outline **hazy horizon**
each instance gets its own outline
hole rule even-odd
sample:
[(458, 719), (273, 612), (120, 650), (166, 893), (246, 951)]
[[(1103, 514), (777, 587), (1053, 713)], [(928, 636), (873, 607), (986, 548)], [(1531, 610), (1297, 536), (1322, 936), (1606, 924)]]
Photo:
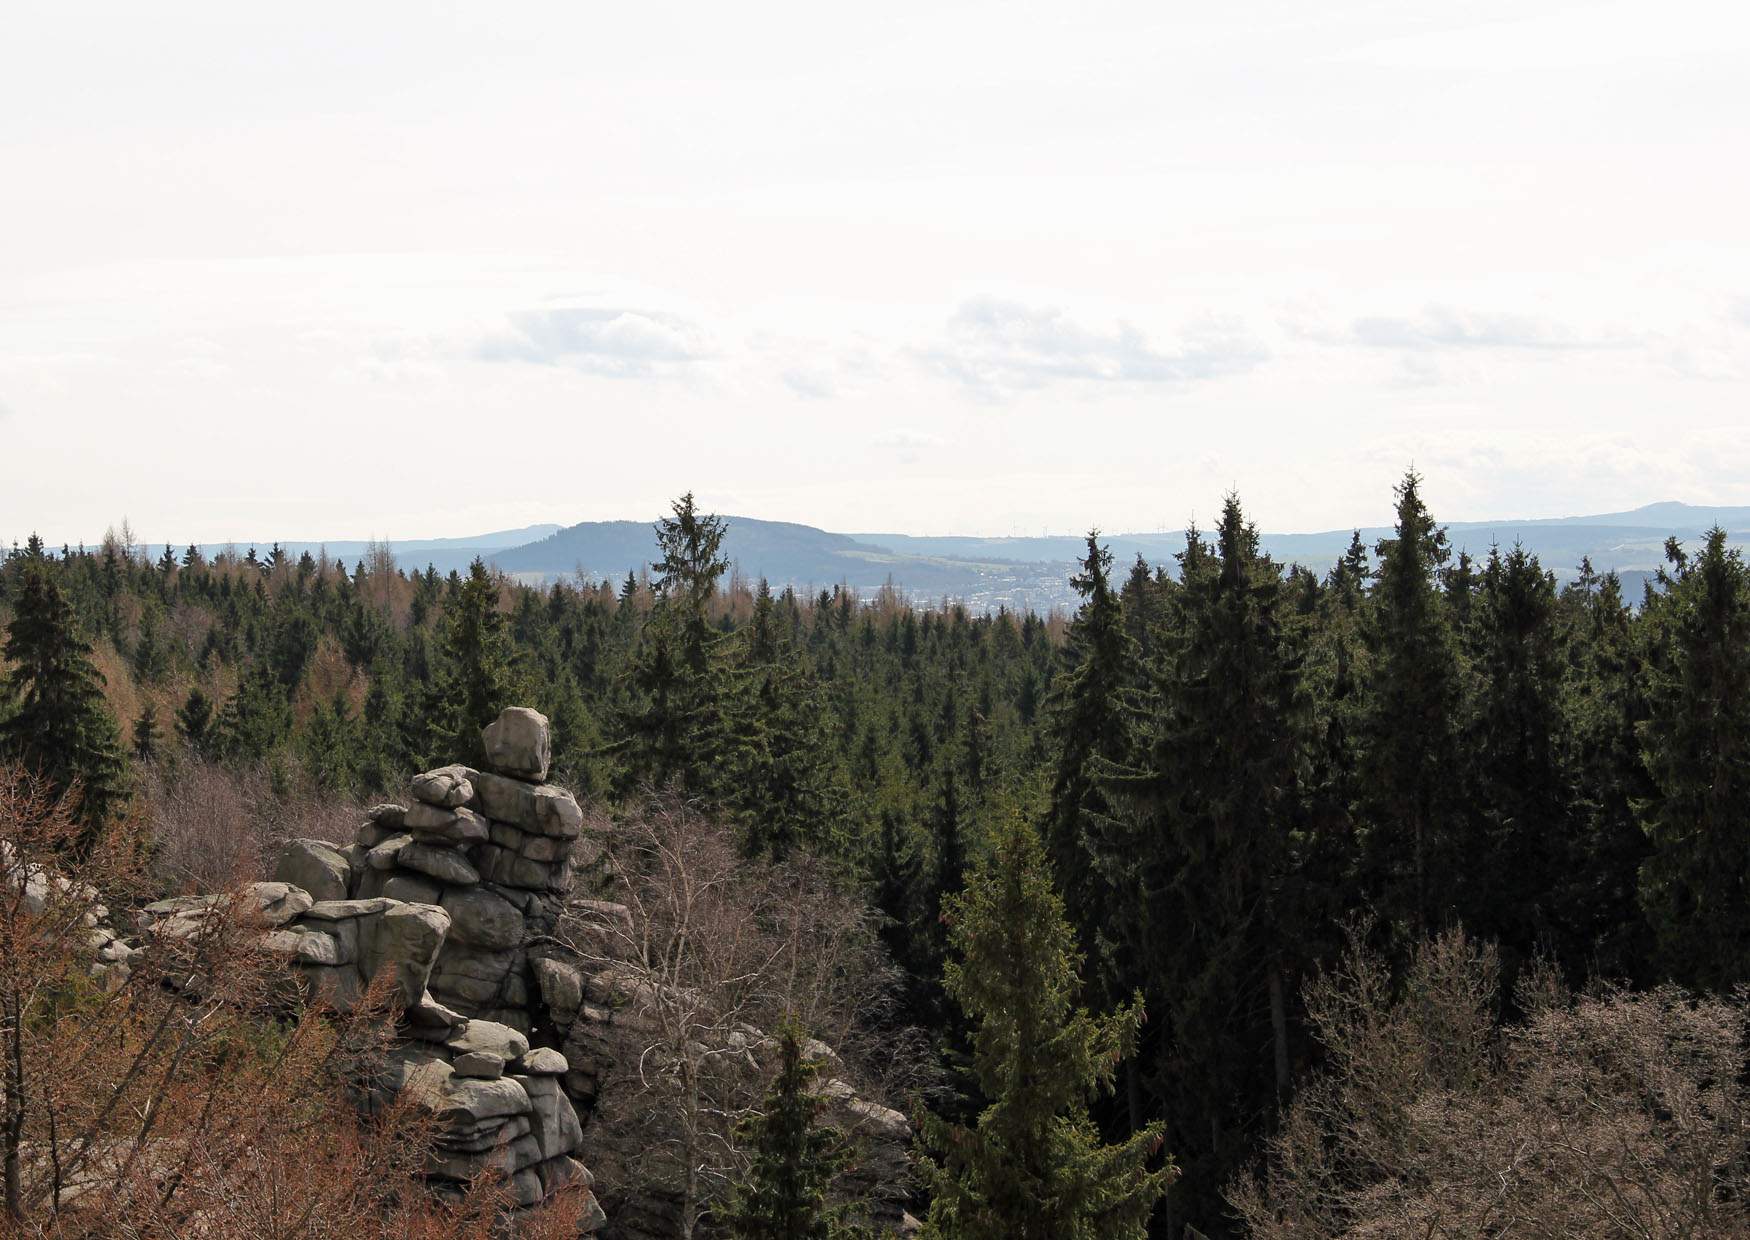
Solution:
[(280, 529), (301, 538), (412, 537), (654, 513), (688, 487), (707, 508), (842, 529), (913, 533), (1172, 528), (1236, 488), (1263, 529), (1320, 530), (1387, 520), (1394, 480), (1413, 462), (1444, 520), (1612, 511), (1677, 496), (1696, 504), (1750, 499), (1744, 390), (1750, 375), (1750, 165), (1733, 156), (1750, 103), (1750, 14), (1708, 3), (1259, 3), (1241, 11), (1108, 3), (1040, 16), (993, 4), (905, 5), (858, 13), (798, 4), (600, 8), (316, 4), (272, 13), (191, 1), (92, 14), (62, 5), (16, 5), (0, 60), (5, 247), (0, 253), (0, 529), (73, 540), (128, 517), (144, 536), (181, 542)]

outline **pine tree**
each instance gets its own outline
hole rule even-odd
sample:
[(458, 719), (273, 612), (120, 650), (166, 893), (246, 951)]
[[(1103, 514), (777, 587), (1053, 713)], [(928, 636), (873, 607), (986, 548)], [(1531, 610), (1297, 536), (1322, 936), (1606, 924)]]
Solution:
[(673, 515), (657, 522), (656, 605), (644, 629), (629, 679), (635, 697), (618, 712), (623, 747), (628, 751), (627, 780), (662, 784), (677, 780), (688, 791), (720, 805), (730, 800), (746, 772), (757, 760), (758, 739), (742, 698), (743, 683), (730, 673), (727, 641), (712, 629), (708, 613), (719, 580), (729, 563), (719, 552), (728, 528), (720, 518), (699, 512), (690, 491), (673, 505)]
[(1567, 710), (1575, 746), (1574, 796), (1579, 824), (1565, 880), (1560, 889), (1561, 921), (1570, 940), (1560, 948), (1564, 961), (1588, 960), (1598, 976), (1650, 982), (1651, 936), (1639, 899), (1639, 875), (1650, 845), (1634, 807), (1652, 802), (1655, 790), (1644, 759), (1641, 737), (1648, 711), (1644, 671), (1645, 650), (1636, 633), (1634, 614), (1622, 599), (1620, 580), (1614, 572), (1596, 576), (1587, 562), (1578, 580), (1564, 592), (1563, 603), (1571, 612), (1569, 648), (1575, 669), (1568, 678)]
[(1258, 535), (1232, 494), (1225, 499), (1213, 548), (1189, 530), (1185, 571), (1174, 601), (1179, 620), (1154, 669), (1155, 707), (1135, 742), (1142, 771), (1113, 785), (1113, 796), (1126, 803), (1120, 838), (1132, 877), (1120, 896), (1140, 975), (1132, 981), (1169, 1017), (1153, 1088), (1161, 1097), (1187, 1177), (1175, 1193), (1192, 1220), (1208, 1224), (1221, 1216), (1220, 1190), (1249, 1148), (1250, 1137), (1290, 1087), (1287, 1006), (1294, 975), (1305, 962), (1291, 831), (1296, 822), (1300, 727), (1300, 654), (1293, 644), (1280, 568), (1258, 551)]
[(1750, 577), (1738, 551), (1727, 548), (1725, 531), (1715, 527), (1692, 562), (1671, 554), (1675, 569), (1650, 617), (1658, 650), (1648, 675), (1649, 715), (1643, 734), (1647, 764), (1658, 794), (1642, 806), (1642, 820), (1654, 849), (1642, 871), (1642, 897), (1668, 974), (1692, 986), (1722, 990), (1744, 980), (1750, 953), (1750, 772)]
[(157, 759), (160, 736), (155, 705), (148, 703), (134, 721), (132, 727), (132, 747), (135, 758), (142, 762), (150, 763)]
[(1458, 810), (1450, 789), (1459, 766), (1458, 727), (1462, 688), (1459, 653), (1435, 578), (1449, 553), (1444, 529), (1437, 527), (1420, 498), (1421, 478), (1412, 470), (1398, 487), (1396, 537), (1378, 544), (1379, 570), (1365, 616), (1365, 638), (1371, 663), (1360, 726), (1359, 767), (1368, 886), (1386, 920), (1418, 934), (1450, 918), (1453, 883), (1463, 873)]
[[(1057, 753), (1044, 834), (1054, 870), (1062, 885), (1067, 910), (1079, 939), (1093, 955), (1099, 997), (1110, 1001), (1129, 991), (1120, 983), (1115, 991), (1112, 954), (1119, 936), (1112, 923), (1117, 911), (1110, 870), (1100, 871), (1107, 849), (1101, 826), (1114, 813), (1106, 794), (1108, 773), (1129, 763), (1133, 716), (1138, 708), (1132, 686), (1136, 673), (1136, 641), (1125, 628), (1126, 614), (1110, 585), (1111, 552), (1099, 545), (1096, 531), (1089, 533), (1080, 572), (1070, 580), (1083, 602), (1069, 633), (1069, 670), (1059, 678), (1048, 704), (1048, 725)], [(1138, 596), (1152, 587), (1139, 558), (1141, 581), (1133, 574), (1131, 587)]]
[[(1471, 824), (1466, 852), (1471, 859), (1457, 897), (1466, 927), (1500, 941), (1511, 966), (1553, 943), (1558, 933), (1556, 901), (1571, 866), (1573, 807), (1577, 794), (1571, 778), (1571, 747), (1563, 705), (1565, 656), (1557, 623), (1554, 579), (1517, 545), (1505, 555), (1493, 549), (1475, 590), (1469, 636), (1474, 704), (1468, 723), (1466, 801)], [(1584, 959), (1566, 962), (1584, 968)]]
[(211, 702), (200, 688), (193, 688), (183, 706), (178, 709), (176, 717), (177, 731), (197, 753), (205, 754), (210, 741), (210, 731), (213, 719), (213, 710)]
[(511, 647), (499, 601), (499, 583), (478, 556), (470, 563), (468, 579), (458, 585), (454, 601), (446, 607), (438, 677), (428, 700), (427, 760), (458, 759), (477, 766), (484, 761), (481, 732), (512, 700)]
[(824, 1100), (813, 1088), (821, 1064), (804, 1056), (802, 1035), (792, 1024), (778, 1031), (779, 1070), (760, 1108), (738, 1125), (736, 1136), (751, 1153), (751, 1165), (735, 1191), (724, 1221), (729, 1234), (737, 1240), (834, 1240), (854, 1234), (843, 1218), (843, 1211), (830, 1205), (828, 1195), (834, 1178), (850, 1162), (851, 1150), (843, 1135), (820, 1124)]
[(40, 771), (59, 795), (77, 785), (80, 791), (79, 819), (89, 835), (95, 834), (124, 798), (124, 764), (116, 724), (104, 704), (101, 675), (91, 661), (92, 648), (80, 634), (73, 610), (46, 560), (28, 560), (2, 653), (14, 668), (0, 687), (0, 699), (14, 707), (0, 722), (0, 755)]
[(964, 894), (950, 901), (954, 954), (945, 974), (946, 987), (978, 1029), (974, 1038), (976, 1074), (989, 1103), (971, 1129), (925, 1116), (926, 1172), (933, 1196), (925, 1235), (950, 1240), (1142, 1240), (1151, 1212), (1173, 1176), (1171, 1163), (1151, 1171), (1147, 1164), (1160, 1145), (1160, 1125), (1151, 1125), (1119, 1144), (1103, 1146), (1087, 1109), (1091, 1094), (1111, 1086), (1116, 1065), (1132, 1048), (1142, 1017), (1139, 1000), (1103, 1019), (1075, 1006), (1081, 990), (1078, 953), (1038, 835), (1020, 813), (1007, 815), (990, 858), (977, 868)]

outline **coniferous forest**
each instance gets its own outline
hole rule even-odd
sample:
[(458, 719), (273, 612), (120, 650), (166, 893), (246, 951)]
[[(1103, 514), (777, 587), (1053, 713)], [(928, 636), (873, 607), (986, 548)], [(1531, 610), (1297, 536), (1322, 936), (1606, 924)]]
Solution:
[[(75, 847), (202, 777), (253, 781), (266, 805), (315, 796), (362, 807), (442, 762), (480, 760), (481, 729), (510, 704), (532, 705), (552, 721), (553, 779), (610, 817), (671, 793), (726, 827), (748, 865), (818, 860), (845, 904), (871, 909), (899, 987), (882, 1020), (928, 1048), (907, 1108), (919, 1127), (910, 1210), (937, 1236), (1421, 1235), (1446, 1194), (1445, 1234), (1547, 1234), (1533, 1204), (1623, 1195), (1617, 1235), (1733, 1234), (1745, 1189), (1741, 1099), (1679, 1105), (1727, 1086), (1699, 1068), (1674, 1086), (1703, 1014), (1743, 1069), (1743, 985), (1750, 982), (1750, 575), (1719, 530), (1697, 546), (1670, 545), (1660, 577), (1636, 598), (1588, 565), (1544, 565), (1515, 546), (1455, 555), (1413, 472), (1397, 487), (1395, 535), (1317, 570), (1268, 559), (1237, 495), (1171, 564), (1116, 563), (1090, 532), (1072, 616), (990, 613), (740, 580), (721, 553), (724, 525), (684, 496), (653, 531), (652, 569), (615, 581), (520, 586), (476, 562), (468, 574), (402, 571), (386, 549), (354, 565), (254, 548), (209, 559), (192, 547), (15, 547), (0, 566), (0, 752), (80, 796)], [(848, 1235), (816, 1200), (847, 1155), (807, 1139), (806, 1065), (791, 1030), (770, 1121), (742, 1125), (762, 1167), (820, 1156), (782, 1183), (810, 1185), (806, 1201), (748, 1189), (726, 1215), (747, 1235)], [(1715, 1133), (1684, 1232), (1631, 1225), (1657, 1214), (1677, 1172), (1636, 1187), (1597, 1151), (1569, 1174), (1571, 1095), (1622, 1121), (1594, 1144), (1678, 1154), (1662, 1123)], [(1567, 1133), (1493, 1178), (1463, 1168), (1512, 1126)], [(1553, 1098), (1543, 1113), (1505, 1116), (1506, 1098)]]

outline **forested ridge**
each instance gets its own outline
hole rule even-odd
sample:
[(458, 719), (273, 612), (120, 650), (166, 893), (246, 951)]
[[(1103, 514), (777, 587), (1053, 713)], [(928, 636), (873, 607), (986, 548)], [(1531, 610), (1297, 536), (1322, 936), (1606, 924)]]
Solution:
[[(730, 824), (749, 859), (824, 858), (846, 894), (880, 909), (884, 943), (905, 976), (902, 1022), (927, 1030), (941, 1068), (920, 1099), (929, 1169), (917, 1203), (937, 1235), (993, 1234), (967, 1220), (1005, 1216), (991, 1166), (1067, 1211), (1048, 1234), (1263, 1233), (1297, 1208), (1284, 1161), (1330, 1073), (1346, 1070), (1339, 994), (1369, 994), (1381, 1010), (1481, 969), (1485, 1023), (1532, 1027), (1589, 987), (1619, 1003), (1667, 984), (1725, 997), (1750, 978), (1750, 576), (1722, 530), (1681, 548), (1639, 598), (1582, 564), (1570, 585), (1518, 547), (1454, 556), (1412, 473), (1398, 487), (1395, 534), (1316, 573), (1270, 560), (1235, 496), (1172, 564), (1117, 564), (1090, 533), (1072, 617), (970, 613), (833, 589), (811, 597), (730, 578), (719, 523), (684, 497), (654, 532), (658, 563), (649, 578), (522, 587), (476, 563), (468, 574), (403, 573), (385, 549), (353, 565), (259, 550), (207, 559), (193, 547), (149, 553), (116, 536), (95, 549), (14, 548), (0, 567), (0, 617), (6, 621), (0, 751), (81, 790), (88, 829), (127, 811), (139, 785), (213, 767), (257, 773), (281, 796), (313, 789), (365, 803), (428, 767), (477, 754), (481, 728), (509, 703), (533, 705), (552, 720), (553, 779), (612, 809), (669, 788)], [(1342, 1219), (1274, 1234), (1333, 1234), (1374, 1207), (1359, 1196)], [(1028, 962), (1026, 990), (1004, 989), (1007, 961)], [(999, 943), (991, 936), (1018, 921), (1045, 929)], [(1059, 1059), (1029, 1058), (1043, 1028)], [(1057, 1071), (1066, 1089), (1021, 1089)]]

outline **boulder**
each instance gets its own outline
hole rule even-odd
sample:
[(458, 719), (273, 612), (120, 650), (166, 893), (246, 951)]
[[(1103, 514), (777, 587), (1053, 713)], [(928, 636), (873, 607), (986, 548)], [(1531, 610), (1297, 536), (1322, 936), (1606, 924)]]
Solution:
[(450, 886), (470, 886), (480, 882), (480, 874), (456, 849), (415, 842), (404, 846), (399, 850), (396, 860), (399, 866), (420, 872)]
[(427, 877), (409, 871), (397, 871), (388, 876), (382, 885), (381, 894), (386, 898), (414, 904), (439, 904), (442, 896), (442, 886)]
[[(415, 1020), (415, 1011), (425, 1006), (427, 983), (449, 928), (449, 915), (440, 907), (422, 904), (397, 904), (383, 912), (374, 941), (375, 959), (369, 962), (372, 977), (385, 968), (394, 968), (396, 999), (408, 1012), (409, 1020), (419, 1024), (436, 1024), (437, 1014)], [(456, 1015), (440, 1008), (448, 1017)]]
[(392, 803), (383, 803), (371, 806), (366, 812), (369, 820), (396, 832), (401, 828), (406, 810), (404, 806)]
[(400, 851), (413, 843), (413, 836), (405, 832), (401, 832), (390, 837), (373, 847), (367, 852), (365, 860), (369, 868), (380, 871), (390, 871), (397, 866)]
[(291, 839), (282, 849), (276, 865), (274, 879), (303, 889), (316, 901), (345, 899), (348, 893), (349, 864), (340, 851), (324, 841), (306, 838)]
[(447, 1040), (444, 1045), (457, 1055), (488, 1051), (506, 1061), (519, 1060), (530, 1051), (527, 1037), (507, 1026), (486, 1020), (469, 1020), (460, 1033)]
[(575, 1018), (583, 1002), (583, 975), (578, 967), (568, 962), (550, 958), (540, 958), (533, 961), (533, 968), (542, 999), (559, 1025), (568, 1027)]
[(515, 1066), (518, 1073), (534, 1076), (562, 1076), (568, 1071), (568, 1064), (564, 1055), (555, 1049), (544, 1047), (530, 1049)]
[(512, 707), (502, 711), (497, 720), (484, 729), (482, 735), (488, 764), (499, 773), (538, 783), (546, 779), (550, 762), (550, 737), (548, 719), (538, 712), (526, 707)]
[[(411, 785), (412, 796), (418, 801), (428, 806), (451, 808), (463, 805), (473, 798), (472, 778), (474, 770), (456, 763), (414, 776)], [(417, 807), (410, 807), (410, 814)]]
[(304, 919), (322, 921), (341, 921), (383, 913), (396, 906), (396, 901), (380, 897), (361, 899), (339, 899), (316, 901), (303, 915)]
[(510, 824), (526, 832), (568, 840), (577, 838), (581, 831), (583, 815), (573, 796), (556, 785), (534, 784), (481, 771), (475, 783), (482, 812), (489, 818)]
[(269, 950), (288, 955), (301, 964), (324, 966), (334, 966), (351, 963), (352, 958), (341, 938), (314, 927), (294, 926), (268, 932), (262, 939), (262, 945)]
[(491, 949), (509, 949), (521, 944), (524, 932), (524, 918), (518, 909), (502, 896), (488, 889), (470, 888), (446, 891), (441, 902), (451, 919), (451, 936), (455, 942)]
[(281, 926), (293, 920), (308, 910), (314, 902), (312, 895), (301, 888), (285, 882), (256, 882), (246, 887), (243, 894), (246, 905), (252, 908), (256, 915), (269, 926)]
[(455, 1075), (480, 1079), (495, 1079), (505, 1074), (506, 1062), (501, 1056), (485, 1051), (474, 1051), (458, 1055), (452, 1062), (452, 1069)]
[(464, 843), (484, 840), (489, 837), (489, 825), (485, 818), (466, 807), (442, 808), (419, 802), (409, 809), (405, 821), (406, 829), (422, 837), (429, 837), (449, 843)]

